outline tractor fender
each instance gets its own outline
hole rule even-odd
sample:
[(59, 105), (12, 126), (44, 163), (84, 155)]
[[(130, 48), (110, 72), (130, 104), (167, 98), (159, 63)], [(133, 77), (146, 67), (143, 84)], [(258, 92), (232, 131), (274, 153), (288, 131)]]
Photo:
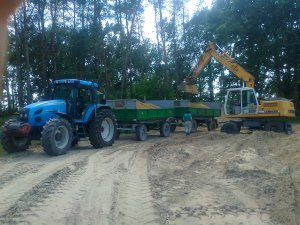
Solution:
[(105, 105), (103, 106), (97, 106), (96, 110), (93, 110), (89, 112), (89, 114), (87, 118), (88, 118), (87, 121), (88, 122), (90, 122), (94, 119), (95, 115), (95, 111), (97, 112), (96, 113), (102, 110), (107, 109), (111, 110), (111, 107)]
[(57, 115), (57, 117), (62, 118), (66, 120), (71, 124), (73, 124), (73, 120), (70, 115), (69, 115), (65, 113), (59, 112), (55, 112), (55, 115)]

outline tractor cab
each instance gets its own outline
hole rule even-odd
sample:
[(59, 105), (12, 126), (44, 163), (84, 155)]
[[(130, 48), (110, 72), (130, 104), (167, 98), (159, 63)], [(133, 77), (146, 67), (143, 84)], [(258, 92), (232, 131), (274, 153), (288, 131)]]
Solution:
[(85, 120), (85, 114), (86, 116), (88, 111), (89, 113), (93, 110), (95, 110), (98, 104), (102, 105), (106, 104), (104, 94), (97, 90), (99, 88), (98, 84), (86, 81), (72, 80), (58, 80), (53, 82), (53, 87), (52, 100), (64, 100), (66, 103), (66, 112), (72, 119), (79, 120)]
[(243, 88), (232, 88), (227, 90), (227, 93), (225, 97), (225, 104), (224, 109), (225, 115), (230, 115), (249, 114), (256, 114), (258, 111), (258, 106), (259, 106), (255, 91), (253, 88), (245, 87), (241, 87)]

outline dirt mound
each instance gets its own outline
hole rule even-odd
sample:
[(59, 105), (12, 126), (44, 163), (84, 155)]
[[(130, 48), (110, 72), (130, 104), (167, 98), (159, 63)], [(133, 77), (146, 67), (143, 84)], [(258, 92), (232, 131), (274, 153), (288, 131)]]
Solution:
[(224, 224), (228, 223), (237, 224), (298, 224), (299, 220), (295, 212), (299, 211), (297, 205), (300, 199), (297, 194), (300, 184), (296, 178), (299, 164), (299, 135), (297, 131), (291, 135), (260, 131), (255, 131), (251, 133), (235, 135), (229, 135), (217, 132), (193, 134), (191, 137), (175, 136), (171, 142), (156, 145), (148, 150), (150, 158), (149, 171), (151, 186), (156, 205), (164, 224)]

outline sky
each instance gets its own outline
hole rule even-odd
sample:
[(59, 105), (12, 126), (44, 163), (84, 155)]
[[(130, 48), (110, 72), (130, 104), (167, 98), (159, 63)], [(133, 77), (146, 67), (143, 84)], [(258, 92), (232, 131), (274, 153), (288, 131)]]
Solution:
[[(144, 25), (144, 31), (145, 37), (147, 37), (151, 39), (153, 41), (155, 41), (156, 36), (155, 31), (155, 18), (154, 13), (153, 6), (149, 5), (149, 3), (145, 5), (144, 20), (145, 20)], [(199, 0), (188, 0), (185, 4), (186, 12), (188, 13), (189, 17), (190, 19), (199, 7), (198, 6), (198, 4)], [(211, 7), (212, 1), (213, 0), (204, 0), (203, 6), (202, 4), (201, 7)]]

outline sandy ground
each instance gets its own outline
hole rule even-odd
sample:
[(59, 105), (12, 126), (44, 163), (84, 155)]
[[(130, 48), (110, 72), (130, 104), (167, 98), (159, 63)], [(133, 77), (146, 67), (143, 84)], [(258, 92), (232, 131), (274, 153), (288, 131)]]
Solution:
[(184, 225), (188, 224), (261, 225), (282, 224), (295, 225), (300, 224), (300, 126), (296, 125), (294, 134), (288, 135), (258, 131), (252, 132), (245, 131), (238, 135), (228, 135), (216, 131), (208, 133), (205, 129), (186, 137), (180, 129), (167, 138), (162, 138), (155, 132), (144, 142), (136, 142), (133, 135), (124, 135), (111, 147), (93, 151), (88, 142), (83, 142), (62, 157), (50, 157), (44, 153), (40, 147), (32, 147), (28, 152), (11, 155), (5, 155), (0, 158), (0, 224), (78, 224), (82, 225), (109, 224), (173, 224)]

